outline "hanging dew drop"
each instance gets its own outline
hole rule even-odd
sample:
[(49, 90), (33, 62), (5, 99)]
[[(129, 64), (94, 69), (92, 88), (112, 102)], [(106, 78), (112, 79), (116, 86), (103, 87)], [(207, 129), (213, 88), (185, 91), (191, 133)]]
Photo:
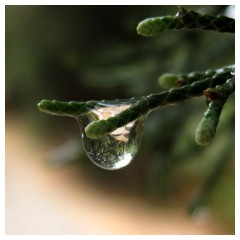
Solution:
[(144, 118), (141, 118), (129, 123), (125, 126), (121, 127), (110, 133), (105, 135), (98, 139), (91, 139), (86, 136), (84, 129), (87, 125), (93, 121), (101, 120), (103, 119), (105, 120), (116, 115), (130, 107), (134, 102), (133, 100), (129, 101), (117, 101), (105, 102), (99, 102), (94, 109), (91, 110), (87, 113), (79, 115), (77, 118), (81, 131), (81, 135), (84, 147), (88, 156), (92, 162), (101, 168), (109, 170), (114, 170), (122, 168), (128, 165), (132, 161), (138, 150), (141, 141), (144, 122)]

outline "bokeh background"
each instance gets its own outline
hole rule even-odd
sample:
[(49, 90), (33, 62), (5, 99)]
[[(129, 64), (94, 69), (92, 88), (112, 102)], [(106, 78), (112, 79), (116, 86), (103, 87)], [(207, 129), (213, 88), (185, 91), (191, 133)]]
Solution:
[[(176, 106), (170, 106), (151, 113), (146, 121), (141, 146), (136, 157), (128, 167), (115, 171), (102, 170), (89, 161), (81, 143), (79, 126), (73, 119), (43, 114), (37, 109), (37, 103), (43, 99), (56, 99), (64, 101), (81, 101), (123, 98), (146, 95), (164, 90), (158, 85), (158, 77), (166, 72), (182, 73), (219, 67), (234, 63), (235, 43), (234, 35), (199, 31), (167, 31), (155, 38), (145, 38), (138, 35), (135, 30), (138, 23), (148, 17), (164, 15), (175, 15), (178, 6), (97, 6), (6, 6), (6, 173), (6, 234), (234, 234), (235, 229), (234, 160), (234, 96), (231, 96), (224, 109), (214, 142), (207, 148), (199, 147), (194, 140), (194, 133), (206, 107), (204, 98), (194, 99)], [(233, 14), (234, 8), (226, 6), (184, 6), (204, 13), (215, 14)]]

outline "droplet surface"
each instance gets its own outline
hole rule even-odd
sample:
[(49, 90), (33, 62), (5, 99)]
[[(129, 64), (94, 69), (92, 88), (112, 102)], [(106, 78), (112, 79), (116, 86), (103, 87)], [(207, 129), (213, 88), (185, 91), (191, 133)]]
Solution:
[(138, 151), (142, 136), (143, 127), (144, 123), (144, 117), (131, 122), (124, 126), (119, 128), (112, 132), (98, 139), (91, 139), (86, 136), (84, 129), (87, 125), (93, 121), (107, 119), (114, 116), (130, 107), (134, 102), (133, 100), (127, 101), (117, 101), (105, 102), (100, 102), (96, 107), (85, 114), (82, 114), (77, 117), (81, 131), (82, 139), (86, 152), (91, 161), (95, 164), (101, 168), (109, 170), (114, 170), (122, 168), (128, 165), (132, 160)]

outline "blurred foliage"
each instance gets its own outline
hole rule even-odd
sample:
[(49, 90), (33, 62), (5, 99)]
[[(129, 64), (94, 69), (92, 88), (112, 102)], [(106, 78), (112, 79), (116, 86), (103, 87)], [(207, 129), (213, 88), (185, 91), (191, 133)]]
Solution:
[[(177, 6), (167, 6), (6, 6), (6, 112), (16, 111), (36, 128), (42, 137), (63, 133), (66, 138), (73, 138), (79, 135), (77, 127), (68, 120), (46, 116), (38, 111), (36, 104), (42, 99), (57, 99), (65, 101), (73, 100), (78, 101), (125, 98), (163, 91), (158, 84), (158, 76), (167, 73), (184, 73), (194, 71), (203, 71), (210, 68), (217, 68), (234, 63), (235, 43), (234, 35), (200, 31), (167, 31), (154, 38), (145, 38), (136, 34), (137, 23), (148, 17), (176, 14)], [(234, 226), (234, 162), (234, 96), (230, 97), (222, 115), (220, 125), (214, 142), (208, 148), (201, 148), (194, 142), (194, 132), (206, 108), (205, 99), (201, 98), (175, 106), (164, 108), (151, 114), (146, 122), (140, 151), (129, 167), (119, 171), (109, 172), (98, 169), (88, 161), (86, 155), (82, 154), (78, 163), (88, 171), (91, 177), (104, 186), (122, 189), (137, 193), (144, 197), (152, 199), (166, 198), (173, 203), (182, 194), (186, 191), (191, 192), (204, 186), (204, 182), (224, 159), (224, 168), (231, 169), (210, 180), (217, 183), (214, 191), (208, 191), (208, 194), (218, 207), (214, 211), (221, 212), (222, 218), (228, 220), (230, 225)], [(203, 13), (216, 14), (224, 14), (227, 6), (183, 6)], [(194, 197), (201, 193), (199, 189)], [(52, 143), (50, 138), (47, 143)]]

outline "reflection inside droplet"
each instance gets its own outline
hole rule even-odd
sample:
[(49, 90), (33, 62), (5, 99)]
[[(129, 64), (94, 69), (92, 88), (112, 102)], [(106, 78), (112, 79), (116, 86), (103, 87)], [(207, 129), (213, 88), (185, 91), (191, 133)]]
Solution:
[(130, 107), (134, 103), (131, 99), (131, 101), (126, 101), (118, 102), (120, 101), (104, 102), (99, 102), (98, 106), (91, 110), (87, 113), (78, 116), (77, 119), (79, 123), (82, 134), (82, 138), (85, 149), (91, 161), (100, 167), (106, 169), (110, 170), (119, 169), (129, 164), (137, 153), (141, 139), (144, 121), (144, 117), (131, 122), (124, 126), (119, 128), (112, 132), (98, 139), (91, 139), (86, 136), (84, 129), (90, 122), (98, 120), (107, 119), (114, 116)]

